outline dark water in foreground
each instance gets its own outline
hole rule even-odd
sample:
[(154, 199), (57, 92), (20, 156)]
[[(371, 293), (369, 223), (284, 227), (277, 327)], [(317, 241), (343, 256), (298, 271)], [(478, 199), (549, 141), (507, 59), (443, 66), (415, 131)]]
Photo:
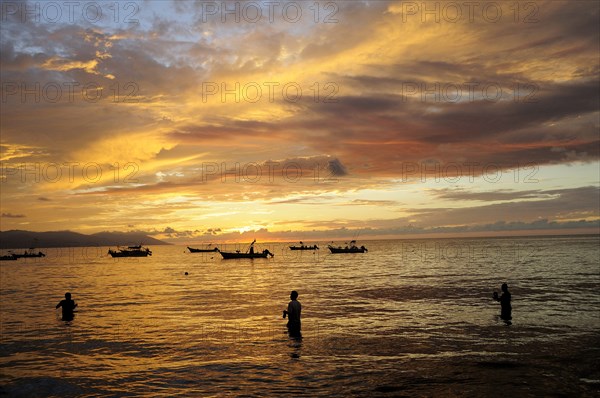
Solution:
[[(47, 249), (47, 258), (0, 262), (0, 395), (15, 396), (383, 396), (600, 396), (600, 254), (598, 237), (558, 237), (554, 238), (463, 239), (359, 242), (370, 248), (367, 254), (329, 255), (323, 243), (319, 252), (290, 252), (284, 244), (263, 245), (276, 255), (270, 260), (221, 260), (219, 253), (189, 254), (180, 246), (152, 247), (153, 257), (140, 259), (111, 259), (104, 248)], [(289, 340), (281, 314), (293, 289), (298, 290), (303, 308), (303, 341)], [(490, 296), (506, 280), (513, 295), (513, 324), (507, 327), (498, 319), (499, 307)], [(67, 290), (80, 305), (74, 322), (64, 323), (54, 307)]]

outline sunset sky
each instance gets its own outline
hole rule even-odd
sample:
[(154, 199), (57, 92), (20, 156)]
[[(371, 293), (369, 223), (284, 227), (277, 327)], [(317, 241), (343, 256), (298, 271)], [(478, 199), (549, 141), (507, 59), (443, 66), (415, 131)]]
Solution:
[(599, 3), (595, 1), (453, 2), (353, 1), (192, 2), (155, 0), (130, 2), (34, 2), (1, 2), (1, 230), (102, 232), (106, 231), (143, 231), (170, 242), (297, 240), (514, 234), (598, 233), (600, 216), (599, 111)]

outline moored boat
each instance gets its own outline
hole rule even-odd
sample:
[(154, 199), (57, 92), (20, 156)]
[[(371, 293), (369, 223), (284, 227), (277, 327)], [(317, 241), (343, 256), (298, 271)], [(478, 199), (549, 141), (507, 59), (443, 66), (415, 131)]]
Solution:
[(190, 252), (191, 253), (211, 252), (217, 252), (220, 250), (216, 247), (211, 249), (202, 249), (192, 248), (188, 246), (187, 248)]
[(142, 247), (142, 245), (138, 245), (136, 246), (129, 246), (125, 248), (120, 248), (120, 247), (116, 250), (109, 249), (108, 253), (113, 257), (145, 257), (153, 255), (149, 248)]
[(349, 246), (341, 247), (342, 246), (335, 247), (331, 245), (327, 245), (330, 250), (332, 254), (349, 253), (364, 253), (368, 251), (366, 247), (364, 246), (358, 247), (355, 240), (351, 241)]
[(301, 240), (300, 242), (300, 246), (289, 246), (290, 250), (319, 250), (319, 248), (316, 244), (311, 246), (306, 246)]
[(36, 253), (34, 248), (30, 248), (29, 250), (25, 251), (21, 254), (13, 254), (11, 255), (15, 257), (15, 259), (22, 258), (30, 258), (45, 257), (45, 255), (43, 252), (39, 251)]
[(258, 253), (242, 253), (238, 251), (236, 252), (227, 252), (219, 251), (223, 258), (224, 259), (247, 259), (262, 258), (266, 258), (269, 256), (273, 257), (274, 255), (266, 249), (262, 252)]
[(266, 249), (261, 252), (254, 252), (254, 244), (257, 240), (255, 238), (250, 245), (247, 251), (243, 253), (238, 250), (234, 252), (224, 252), (219, 250), (220, 254), (222, 255), (223, 259), (247, 259), (262, 258), (266, 258), (269, 256), (273, 257), (275, 255)]

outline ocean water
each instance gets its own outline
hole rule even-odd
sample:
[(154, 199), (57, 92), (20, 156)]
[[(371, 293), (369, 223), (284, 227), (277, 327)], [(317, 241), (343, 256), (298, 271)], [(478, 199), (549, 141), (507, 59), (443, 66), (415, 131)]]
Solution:
[[(318, 252), (291, 252), (284, 243), (257, 245), (276, 254), (272, 259), (222, 260), (218, 253), (189, 254), (183, 246), (153, 246), (153, 257), (111, 259), (104, 247), (45, 249), (47, 258), (0, 262), (0, 395), (29, 397), (108, 396), (329, 396), (474, 397), (496, 395), (520, 397), (549, 396), (600, 396), (600, 237), (566, 237), (361, 241), (370, 251), (364, 254), (329, 254), (324, 242)], [(282, 317), (291, 290), (297, 290), (302, 307), (302, 340), (289, 338)], [(506, 281), (513, 296), (513, 322), (509, 327), (499, 319), (500, 307), (490, 297)], [(64, 323), (55, 307), (68, 290), (79, 305), (74, 321)], [(225, 244), (222, 249), (245, 249)]]

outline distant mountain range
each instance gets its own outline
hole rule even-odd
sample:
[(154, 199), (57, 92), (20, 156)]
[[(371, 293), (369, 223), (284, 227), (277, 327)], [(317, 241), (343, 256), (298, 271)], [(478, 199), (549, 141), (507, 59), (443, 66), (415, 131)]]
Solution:
[(150, 237), (142, 233), (130, 232), (102, 232), (89, 235), (68, 231), (37, 232), (18, 230), (11, 230), (7, 231), (0, 231), (0, 249), (13, 249), (34, 247), (39, 248), (64, 247), (105, 246), (130, 245), (169, 245), (169, 243)]

